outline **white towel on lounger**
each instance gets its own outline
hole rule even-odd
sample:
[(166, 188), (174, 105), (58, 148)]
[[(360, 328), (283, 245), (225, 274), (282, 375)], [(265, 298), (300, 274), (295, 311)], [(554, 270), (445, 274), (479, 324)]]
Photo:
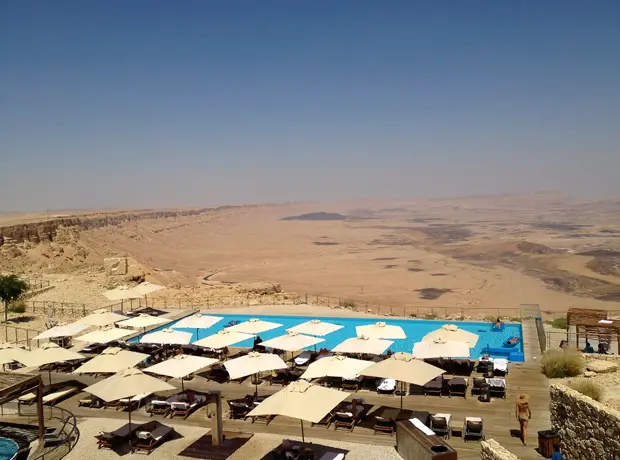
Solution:
[(384, 391), (394, 391), (396, 387), (396, 380), (392, 379), (381, 379), (380, 381), (379, 379), (377, 386), (377, 390)]

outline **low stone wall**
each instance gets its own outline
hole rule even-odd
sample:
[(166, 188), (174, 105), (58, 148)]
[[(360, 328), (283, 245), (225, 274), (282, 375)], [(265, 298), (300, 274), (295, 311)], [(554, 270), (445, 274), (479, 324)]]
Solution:
[(590, 354), (584, 353), (583, 355), (586, 360), (588, 361), (601, 360), (614, 362), (620, 364), (620, 356), (618, 355), (614, 355), (594, 354)]
[(550, 408), (552, 427), (560, 436), (565, 458), (569, 460), (610, 460), (620, 458), (620, 412), (603, 405), (584, 395), (563, 385), (552, 383), (550, 387)]
[(492, 439), (481, 442), (481, 460), (519, 460), (517, 457), (506, 449), (502, 447), (499, 443)]

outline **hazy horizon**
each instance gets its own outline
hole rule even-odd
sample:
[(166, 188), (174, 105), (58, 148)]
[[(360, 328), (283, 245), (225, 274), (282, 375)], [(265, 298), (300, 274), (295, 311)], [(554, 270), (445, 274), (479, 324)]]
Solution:
[(3, 212), (108, 208), (163, 208), (299, 201), (338, 201), (367, 198), (386, 199), (514, 193), (528, 194), (552, 189), (583, 197), (620, 196), (620, 140), (620, 60), (620, 3), (614, 1), (485, 2), (319, 1), (310, 3), (229, 1), (215, 2), (188, 1), (178, 4), (160, 1), (106, 2), (38, 2), (25, 0), (2, 5), (0, 95), (0, 208)]

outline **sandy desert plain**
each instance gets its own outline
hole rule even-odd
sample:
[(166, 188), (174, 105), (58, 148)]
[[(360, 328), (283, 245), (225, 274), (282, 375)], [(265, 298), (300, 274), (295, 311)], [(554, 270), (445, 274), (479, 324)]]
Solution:
[(0, 234), (14, 233), (16, 228), (74, 217), (131, 215), (133, 219), (93, 228), (74, 226), (60, 227), (49, 241), (10, 242), (10, 237), (0, 249), (0, 271), (22, 273), (31, 278), (51, 280), (56, 287), (37, 299), (106, 305), (101, 291), (112, 286), (101, 265), (104, 257), (129, 256), (133, 273), (143, 272), (148, 280), (168, 286), (155, 296), (199, 300), (212, 292), (227, 292), (249, 283), (278, 283), (284, 292), (321, 294), (379, 305), (437, 307), (467, 311), (479, 309), (515, 308), (524, 303), (538, 303), (543, 311), (562, 312), (573, 306), (620, 310), (620, 199), (582, 200), (551, 193), (525, 195), (480, 196), (445, 199), (276, 204), (204, 209), (187, 216), (175, 209), (157, 218), (143, 210), (111, 211), (77, 211), (58, 213), (0, 214)]

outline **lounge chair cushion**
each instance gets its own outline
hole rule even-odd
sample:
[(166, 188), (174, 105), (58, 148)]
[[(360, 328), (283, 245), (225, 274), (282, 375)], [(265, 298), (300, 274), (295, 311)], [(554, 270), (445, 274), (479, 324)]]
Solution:
[(507, 372), (508, 370), (508, 360), (504, 358), (497, 358), (493, 360), (493, 369), (494, 371)]
[(451, 414), (442, 413), (438, 413), (430, 417), (434, 420), (435, 419), (444, 419), (448, 427), (450, 424), (451, 418)]
[(394, 391), (396, 388), (396, 380), (392, 379), (381, 379), (377, 381), (377, 390), (384, 391)]
[(308, 363), (312, 357), (312, 352), (310, 351), (304, 351), (294, 359), (295, 364), (299, 366), (302, 366)]

